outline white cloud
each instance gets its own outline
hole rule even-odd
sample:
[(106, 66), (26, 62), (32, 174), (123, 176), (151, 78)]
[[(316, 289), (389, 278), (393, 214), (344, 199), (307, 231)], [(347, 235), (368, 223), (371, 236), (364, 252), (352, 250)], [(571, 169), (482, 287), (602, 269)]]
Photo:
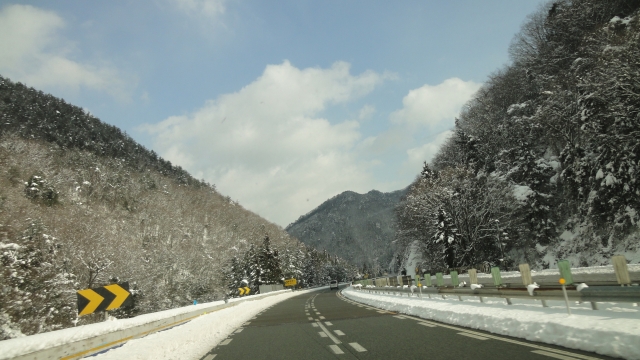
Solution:
[(239, 200), (241, 204), (274, 222), (286, 225), (330, 197), (345, 190), (368, 191), (373, 182), (366, 163), (359, 162), (351, 151), (360, 139), (359, 125), (356, 120), (333, 124), (319, 115), (330, 105), (348, 102), (365, 95), (385, 80), (386, 76), (369, 71), (355, 76), (351, 74), (349, 63), (337, 62), (327, 69), (316, 68), (298, 69), (286, 61), (278, 65), (268, 65), (260, 77), (236, 93), (226, 94), (208, 102), (201, 108), (189, 115), (170, 117), (157, 124), (145, 125), (143, 129), (155, 136), (155, 148), (167, 159), (184, 167), (197, 176), (217, 185), (221, 192)]
[(172, 3), (179, 9), (190, 15), (203, 16), (210, 18), (216, 18), (225, 12), (225, 0), (168, 0)]
[(407, 160), (404, 166), (415, 171), (416, 171), (422, 167), (423, 161), (429, 163), (442, 145), (454, 133), (450, 129), (439, 134), (430, 142), (407, 150)]
[(63, 19), (53, 12), (26, 5), (8, 5), (0, 10), (0, 69), (0, 73), (16, 81), (21, 81), (30, 86), (45, 88), (57, 87), (79, 91), (82, 88), (104, 91), (121, 100), (128, 100), (130, 96), (130, 86), (121, 77), (116, 69), (109, 65), (84, 63), (72, 60), (71, 55), (74, 51), (73, 44), (58, 34), (66, 25)]
[(360, 109), (359, 113), (358, 118), (360, 121), (369, 119), (376, 111), (375, 107), (371, 105), (367, 104)]
[(464, 81), (458, 78), (451, 78), (435, 86), (429, 85), (425, 85), (417, 89), (411, 90), (408, 95), (403, 98), (403, 108), (391, 114), (391, 121), (397, 124), (405, 124), (411, 126), (426, 126), (433, 127), (446, 123), (453, 125), (453, 120), (459, 113), (461, 108), (480, 87), (482, 85), (471, 81)]

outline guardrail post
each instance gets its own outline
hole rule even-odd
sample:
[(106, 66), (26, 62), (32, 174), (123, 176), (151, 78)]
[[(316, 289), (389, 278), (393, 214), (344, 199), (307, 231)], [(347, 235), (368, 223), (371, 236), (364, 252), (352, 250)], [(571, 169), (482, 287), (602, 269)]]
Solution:
[[(523, 285), (527, 286), (533, 283), (529, 264), (519, 264), (519, 268)], [(546, 300), (542, 299), (541, 302), (543, 307), (548, 307)]]
[(626, 258), (622, 255), (616, 255), (611, 258), (612, 265), (615, 271), (617, 282), (622, 286), (631, 284), (630, 276), (629, 276)]
[[(499, 267), (492, 267), (491, 270), (492, 277), (494, 282), (494, 285), (498, 288), (502, 286), (502, 281)], [(509, 298), (505, 298), (508, 305), (512, 305), (511, 299)]]
[[(437, 286), (440, 287), (444, 286), (443, 274), (440, 272), (438, 273), (436, 273)], [(443, 299), (446, 299), (445, 295), (441, 295)]]
[(470, 280), (470, 284), (476, 284), (478, 283), (477, 276), (477, 270), (475, 269), (469, 269), (468, 272)]
[[(478, 283), (477, 276), (477, 270), (475, 269), (469, 269), (468, 272), (470, 280), (470, 284), (476, 284)], [(482, 296), (479, 296), (479, 299), (481, 303), (483, 303), (483, 299)]]
[(526, 264), (519, 264), (519, 268), (523, 285), (527, 286), (533, 283), (532, 281), (530, 268), (528, 264), (524, 263)]
[[(459, 285), (458, 271), (451, 271), (450, 274), (452, 284), (454, 287), (458, 287)], [(460, 295), (459, 297), (458, 295), (459, 301), (463, 301)]]
[[(431, 287), (432, 286), (431, 275), (430, 273), (426, 273), (424, 276), (424, 281), (426, 282), (426, 286), (429, 287)], [(428, 296), (431, 300), (431, 297), (429, 293), (428, 292)]]

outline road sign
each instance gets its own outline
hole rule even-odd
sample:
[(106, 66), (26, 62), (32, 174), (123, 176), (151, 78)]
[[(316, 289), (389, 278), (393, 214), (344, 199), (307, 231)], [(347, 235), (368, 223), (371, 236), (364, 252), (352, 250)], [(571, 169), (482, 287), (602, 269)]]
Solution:
[(120, 284), (113, 284), (97, 288), (81, 290), (77, 291), (77, 296), (78, 314), (81, 316), (90, 314), (99, 311), (116, 309), (124, 305), (130, 305), (133, 300), (129, 291), (129, 286), (127, 282)]
[(295, 286), (297, 284), (297, 280), (294, 278), (290, 279), (285, 279), (285, 283), (284, 284), (286, 287), (291, 286)]
[(240, 296), (247, 295), (250, 293), (250, 288), (246, 287), (241, 288), (237, 289), (239, 290), (239, 294)]

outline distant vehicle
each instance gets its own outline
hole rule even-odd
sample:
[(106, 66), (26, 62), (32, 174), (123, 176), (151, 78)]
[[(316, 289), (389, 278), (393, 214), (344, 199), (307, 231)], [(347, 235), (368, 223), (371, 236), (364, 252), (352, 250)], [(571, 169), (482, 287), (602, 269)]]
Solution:
[(338, 281), (336, 280), (332, 280), (330, 283), (330, 289), (338, 289)]

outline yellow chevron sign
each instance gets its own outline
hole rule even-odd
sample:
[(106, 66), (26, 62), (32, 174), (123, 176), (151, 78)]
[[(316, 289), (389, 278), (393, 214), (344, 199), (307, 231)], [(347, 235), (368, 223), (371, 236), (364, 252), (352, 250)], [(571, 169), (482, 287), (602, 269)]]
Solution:
[(240, 296), (247, 295), (250, 293), (250, 288), (246, 287), (241, 288), (237, 289), (239, 290), (239, 294)]
[(81, 316), (91, 314), (97, 311), (110, 310), (116, 309), (124, 305), (128, 305), (131, 303), (132, 299), (127, 282), (120, 284), (113, 284), (102, 287), (90, 289), (85, 289), (77, 291), (77, 296), (78, 314)]
[(284, 285), (287, 286), (295, 286), (297, 284), (297, 280), (294, 278), (290, 279), (285, 279), (285, 281)]

